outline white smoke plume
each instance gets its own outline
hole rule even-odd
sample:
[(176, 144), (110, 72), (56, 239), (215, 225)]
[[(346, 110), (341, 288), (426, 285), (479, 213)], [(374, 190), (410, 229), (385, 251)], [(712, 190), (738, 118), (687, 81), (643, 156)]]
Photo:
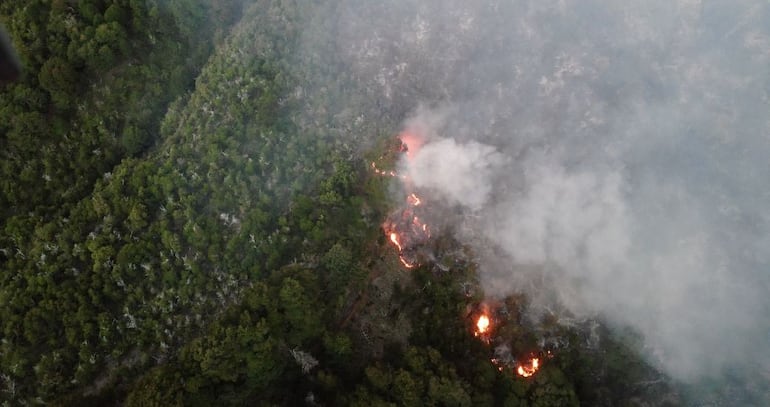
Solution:
[[(670, 180), (685, 174), (645, 175), (636, 180), (626, 171), (607, 168), (603, 170), (571, 169), (558, 160), (538, 155), (514, 166), (507, 165), (494, 147), (471, 141), (461, 145), (452, 139), (439, 139), (426, 143), (406, 164), (416, 185), (435, 192), (434, 196), (451, 204), (462, 204), (472, 216), (474, 228), (485, 238), (468, 243), (495, 243), (509, 258), (482, 259), (481, 279), (487, 294), (497, 296), (527, 290), (529, 279), (542, 279), (545, 274), (560, 303), (579, 316), (599, 315), (616, 324), (632, 326), (643, 335), (655, 361), (677, 379), (690, 380), (716, 373), (721, 367), (767, 362), (767, 304), (764, 269), (743, 269), (743, 255), (763, 255), (743, 246), (740, 252), (732, 252), (724, 246), (720, 236), (723, 232), (706, 213), (713, 204), (688, 191), (681, 181)], [(515, 187), (502, 174), (511, 174)]]
[(502, 160), (502, 156), (491, 147), (472, 141), (461, 144), (452, 139), (442, 139), (427, 144), (416, 153), (414, 159), (410, 161), (409, 170), (410, 179), (417, 187), (430, 189), (450, 204), (461, 204), (473, 211), (481, 209), (489, 198), (492, 187), (491, 183), (478, 184), (478, 179), (490, 179), (492, 168)]
[[(759, 0), (634, 0), (625, 1), (529, 0), (499, 1), (436, 0), (349, 1), (334, 10), (336, 25), (331, 37), (339, 53), (333, 57), (351, 75), (368, 84), (365, 100), (376, 99), (378, 111), (407, 118), (404, 128), (423, 135), (425, 143), (406, 164), (415, 183), (452, 205), (464, 206), (475, 227), (476, 237), (500, 247), (495, 256), (482, 257), (482, 283), (492, 296), (526, 289), (531, 275), (546, 276), (554, 297), (577, 315), (600, 315), (615, 324), (633, 327), (643, 335), (651, 358), (675, 378), (688, 381), (719, 374), (723, 368), (747, 369), (770, 379), (770, 94), (770, 3)], [(359, 103), (362, 117), (372, 107)]]

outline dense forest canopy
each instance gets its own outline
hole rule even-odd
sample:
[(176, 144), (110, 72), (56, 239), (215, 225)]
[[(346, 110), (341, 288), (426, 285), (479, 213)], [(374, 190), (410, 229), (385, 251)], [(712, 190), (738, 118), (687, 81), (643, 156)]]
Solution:
[[(761, 377), (710, 389), (678, 383), (643, 356), (644, 341), (636, 331), (594, 318), (565, 318), (569, 313), (530, 312), (530, 295), (522, 292), (491, 298), (480, 284), (476, 248), (459, 239), (450, 221), (460, 209), (434, 202), (436, 229), (424, 228), (408, 256), (387, 233), (404, 219), (419, 225), (415, 205), (432, 205), (407, 196), (399, 162), (406, 156), (402, 123), (423, 103), (439, 103), (458, 96), (477, 97), (464, 81), (442, 89), (439, 65), (451, 57), (453, 38), (440, 39), (446, 48), (424, 49), (421, 72), (405, 68), (380, 69), (402, 63), (371, 52), (405, 39), (390, 31), (368, 50), (348, 47), (371, 18), (392, 19), (376, 3), (350, 9), (345, 1), (303, 2), (291, 0), (33, 0), (0, 2), (0, 17), (24, 65), (21, 78), (0, 88), (0, 395), (1, 405), (504, 405), (508, 406), (625, 405), (676, 405), (696, 400), (715, 403), (732, 398), (748, 405), (770, 401), (766, 392), (731, 393), (741, 386), (762, 387)], [(516, 374), (515, 361), (540, 359), (534, 374)], [(491, 320), (491, 331), (479, 333), (476, 319), (482, 313)], [(364, 9), (348, 27), (336, 23)], [(459, 70), (458, 78), (471, 78), (478, 73)]]

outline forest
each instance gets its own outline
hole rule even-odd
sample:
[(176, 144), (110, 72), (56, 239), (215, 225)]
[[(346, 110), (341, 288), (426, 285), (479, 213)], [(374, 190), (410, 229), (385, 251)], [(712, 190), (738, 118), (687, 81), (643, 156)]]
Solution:
[(629, 406), (682, 404), (684, 393), (641, 356), (637, 334), (593, 320), (566, 326), (546, 316), (536, 321), (525, 316), (529, 298), (524, 293), (500, 299), (493, 317), (496, 329), (514, 355), (537, 352), (543, 363), (534, 376), (522, 377), (491, 362), (494, 345), (474, 335), (475, 317), (485, 301), (472, 251), (453, 238), (450, 230), (439, 231), (427, 244), (439, 259), (406, 269), (381, 226), (400, 203), (392, 199), (394, 178), (380, 176), (371, 166), (394, 171), (400, 152), (399, 127), (410, 107), (383, 103), (333, 55), (334, 42), (326, 32), (306, 32), (303, 23), (333, 19), (336, 3), (277, 0), (32, 0), (0, 2), (0, 17), (24, 66), (21, 79), (0, 89), (0, 398), (2, 405), (144, 406), (275, 405)]

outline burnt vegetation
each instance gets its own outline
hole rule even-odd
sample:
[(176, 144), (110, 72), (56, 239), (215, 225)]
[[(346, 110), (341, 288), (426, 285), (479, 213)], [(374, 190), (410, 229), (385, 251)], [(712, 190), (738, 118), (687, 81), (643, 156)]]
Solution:
[[(363, 84), (324, 52), (324, 34), (301, 32), (301, 20), (330, 18), (335, 7), (283, 0), (235, 1), (33, 0), (0, 3), (0, 20), (7, 28), (25, 64), (22, 80), (0, 89), (0, 404), (5, 405), (320, 405), (639, 405), (678, 401), (663, 377), (639, 358), (636, 349), (601, 327), (563, 326), (547, 318), (533, 321), (523, 317), (526, 295), (502, 299), (505, 311), (495, 314), (496, 338), (487, 344), (473, 336), (473, 311), (483, 300), (472, 255), (445, 231), (419, 241), (431, 250), (406, 271), (381, 224), (398, 207), (390, 198), (393, 179), (376, 175), (369, 165), (375, 157), (384, 168), (394, 169), (397, 130), (407, 106), (378, 107)], [(499, 371), (490, 360), (502, 342), (514, 353), (553, 352), (530, 379)], [(306, 36), (314, 41), (311, 51), (299, 48)]]

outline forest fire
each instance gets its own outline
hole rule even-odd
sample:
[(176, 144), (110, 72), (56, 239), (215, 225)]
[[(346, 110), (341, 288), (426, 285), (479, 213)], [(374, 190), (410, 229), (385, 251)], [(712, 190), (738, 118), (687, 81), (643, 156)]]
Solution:
[(473, 328), (474, 335), (485, 344), (492, 346), (492, 354), (489, 360), (500, 372), (507, 372), (525, 378), (529, 378), (536, 374), (541, 364), (540, 356), (543, 355), (548, 358), (554, 357), (549, 350), (545, 353), (533, 352), (528, 353), (523, 357), (519, 357), (511, 350), (511, 344), (505, 334), (505, 325), (509, 320), (504, 316), (508, 313), (497, 303), (493, 301), (480, 304), (475, 312), (475, 320)]
[[(426, 208), (422, 198), (412, 191), (412, 186), (409, 178), (393, 170), (381, 170), (376, 163), (372, 162), (371, 167), (376, 175), (389, 177), (400, 178), (406, 191), (405, 204), (391, 214), (382, 226), (385, 235), (393, 246), (397, 249), (399, 260), (406, 269), (411, 269), (418, 266), (421, 258), (425, 257), (423, 246), (431, 236), (430, 227), (422, 221), (417, 212), (424, 215)], [(508, 346), (497, 346), (505, 351), (489, 360), (500, 372), (509, 371), (522, 377), (527, 378), (532, 377), (538, 370), (540, 366), (539, 358), (533, 357), (524, 363), (518, 363), (516, 358), (512, 355)], [(497, 342), (497, 338), (493, 338), (493, 319), (489, 304), (480, 304), (473, 328), (474, 335), (486, 344)], [(397, 150), (392, 150), (395, 153), (410, 159), (410, 150), (418, 149), (422, 143), (421, 139), (413, 134), (405, 132), (399, 136), (400, 142)]]
[[(406, 198), (406, 206), (390, 215), (388, 219), (383, 225), (383, 229), (389, 240), (398, 250), (400, 262), (407, 268), (414, 268), (417, 264), (417, 247), (426, 242), (430, 235), (430, 227), (416, 215), (416, 208), (423, 205), (423, 201), (415, 192), (409, 192)], [(399, 137), (400, 143), (396, 152), (400, 154), (408, 154), (409, 150), (413, 145), (417, 148), (420, 143), (416, 136), (403, 132)], [(409, 188), (409, 183), (407, 177), (399, 174), (394, 170), (383, 170), (377, 167), (376, 163), (372, 161), (371, 166), (375, 174), (382, 176), (395, 177), (406, 181), (404, 187)]]
[[(382, 176), (399, 177), (399, 175), (393, 170), (382, 170), (377, 167), (375, 162), (371, 162), (371, 166), (375, 174), (381, 175)], [(404, 176), (400, 176), (401, 178), (405, 178)]]
[(504, 352), (498, 352), (496, 351), (501, 348), (496, 349), (495, 357), (490, 359), (493, 365), (501, 372), (509, 368), (518, 375), (524, 378), (532, 377), (540, 368), (540, 360), (538, 357), (534, 357), (523, 363), (517, 363), (516, 359), (510, 354), (510, 348), (503, 346)]
[[(419, 218), (416, 212), (423, 209), (423, 200), (414, 192), (409, 178), (398, 173), (394, 170), (383, 170), (377, 167), (376, 163), (372, 162), (371, 167), (376, 175), (400, 178), (407, 193), (404, 206), (391, 214), (382, 226), (386, 236), (398, 251), (399, 259), (403, 266), (408, 269), (412, 269), (418, 265), (417, 248), (430, 238), (430, 227)], [(511, 353), (510, 348), (506, 345), (496, 347), (496, 355), (489, 360), (500, 372), (510, 371), (524, 378), (532, 377), (538, 370), (540, 366), (539, 358), (533, 357), (520, 364)], [(490, 344), (493, 340), (493, 323), (490, 311), (490, 304), (480, 304), (473, 328), (474, 335), (486, 344)], [(413, 133), (403, 132), (399, 137), (400, 143), (395, 153), (410, 159), (423, 143), (422, 139)]]
[(529, 364), (519, 365), (516, 370), (519, 375), (526, 378), (532, 376), (536, 373), (539, 368), (539, 358), (532, 358)]
[(427, 224), (423, 223), (415, 213), (415, 208), (423, 202), (413, 193), (408, 196), (406, 201), (407, 207), (391, 215), (387, 221), (383, 224), (383, 228), (390, 241), (398, 250), (401, 263), (408, 268), (412, 268), (417, 265), (416, 256), (416, 248), (430, 238), (430, 229)]

